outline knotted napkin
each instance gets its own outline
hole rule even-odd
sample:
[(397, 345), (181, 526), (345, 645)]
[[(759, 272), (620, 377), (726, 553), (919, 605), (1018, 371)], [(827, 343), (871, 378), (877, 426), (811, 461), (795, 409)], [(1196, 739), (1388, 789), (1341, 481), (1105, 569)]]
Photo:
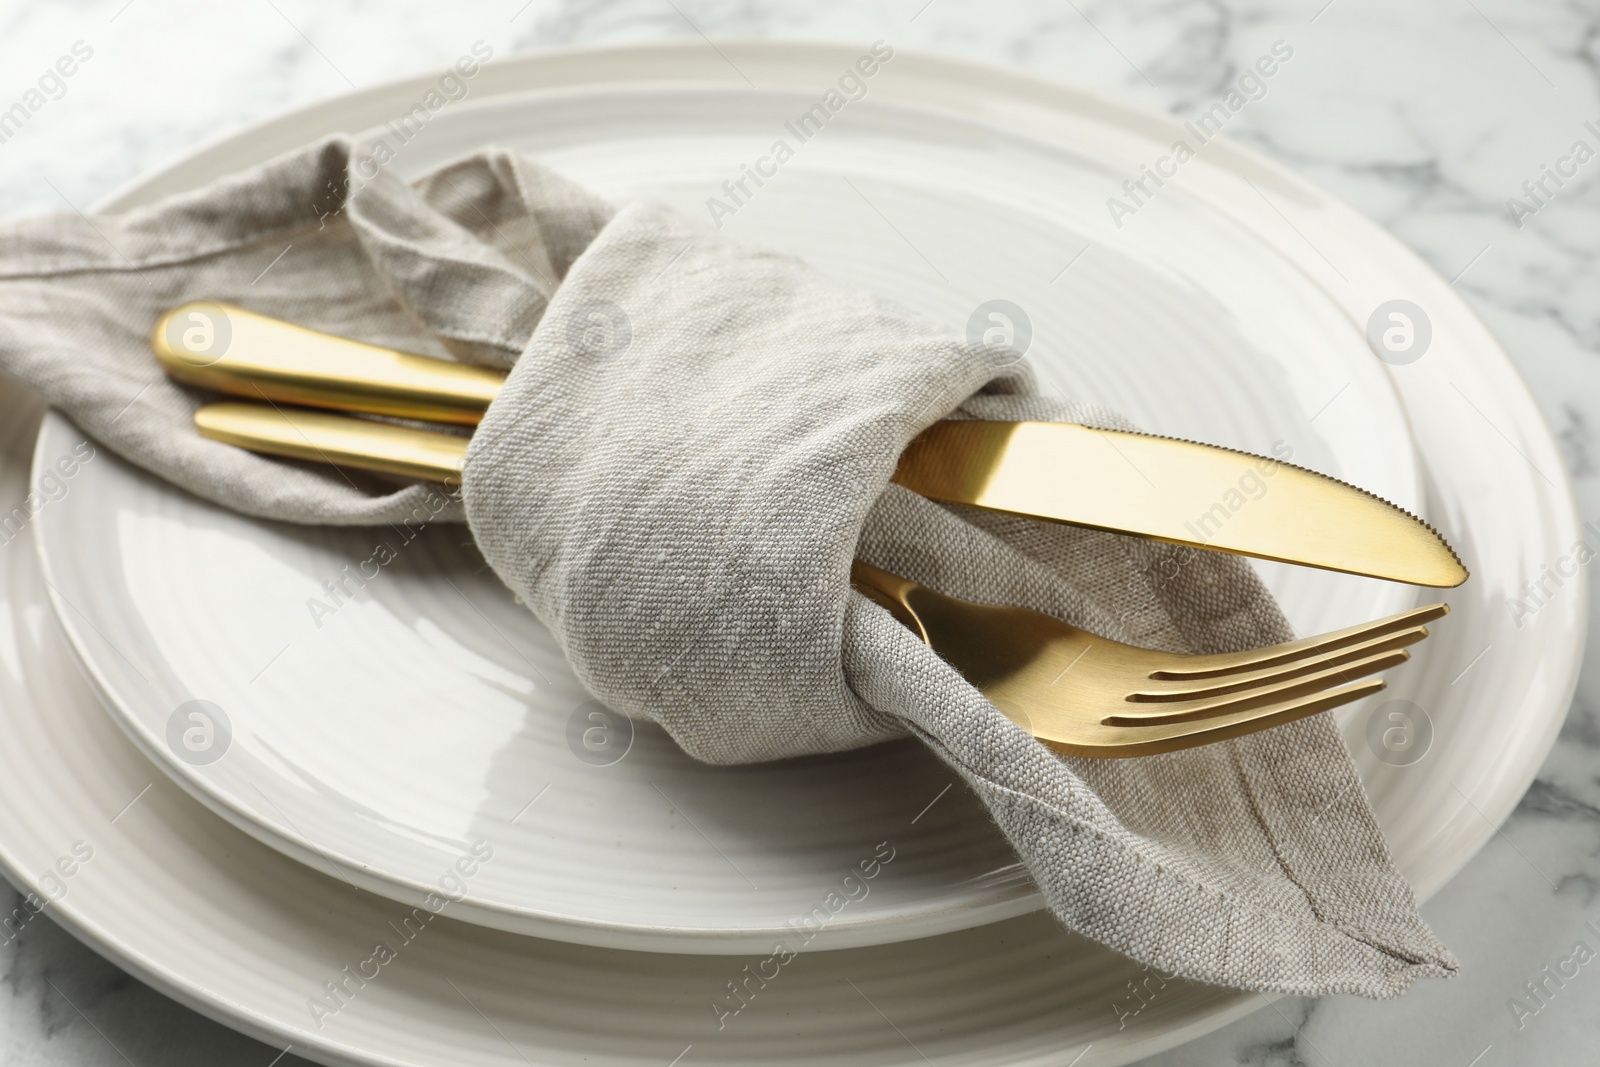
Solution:
[[(790, 255), (731, 242), (652, 202), (613, 207), (527, 158), (491, 149), (406, 184), (341, 136), (155, 206), (114, 216), (52, 215), (0, 229), (0, 369), (34, 384), (98, 441), (183, 488), (250, 515), (304, 523), (367, 524), (463, 517), (496, 573), (557, 636), (583, 683), (616, 710), (659, 723), (691, 755), (715, 763), (749, 762), (848, 749), (912, 732), (957, 771), (984, 802), (1064, 924), (1159, 969), (1218, 984), (1302, 994), (1397, 995), (1419, 977), (1452, 974), (1457, 964), (1420, 919), (1410, 887), (1396, 871), (1332, 719), (1324, 715), (1199, 749), (1130, 760), (1059, 757), (1019, 730), (918, 639), (848, 584), (852, 557), (968, 600), (1030, 606), (1112, 639), (1173, 652), (1227, 652), (1293, 638), (1284, 618), (1243, 561), (1128, 537), (937, 505), (888, 483), (901, 449), (940, 417), (1057, 420), (1126, 427), (1107, 411), (1036, 395), (1028, 368), (1006, 353), (966, 342), (886, 301), (838, 286)], [(436, 487), (392, 485), (310, 465), (268, 459), (197, 437), (190, 416), (206, 397), (166, 380), (150, 355), (146, 335), (160, 312), (191, 299), (214, 299), (369, 342), (511, 369), (468, 450), (460, 500), (439, 512)]]

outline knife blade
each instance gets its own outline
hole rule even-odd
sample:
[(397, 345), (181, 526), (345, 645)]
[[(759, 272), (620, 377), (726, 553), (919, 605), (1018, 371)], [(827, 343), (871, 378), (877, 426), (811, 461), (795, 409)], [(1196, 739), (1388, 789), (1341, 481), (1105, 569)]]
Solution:
[(893, 481), (929, 499), (1109, 531), (1131, 533), (1161, 541), (1421, 585), (1447, 588), (1461, 584), (1469, 574), (1452, 549), (1432, 527), (1378, 496), (1322, 474), (1275, 459), (1216, 446), (1146, 434), (1059, 423), (944, 420), (924, 431), (904, 450)]
[[(1455, 552), (1431, 526), (1372, 493), (1279, 459), (1155, 435), (1056, 423), (947, 420), (932, 425), (906, 447), (892, 480), (935, 501), (1151, 538), (1159, 541), (1428, 586), (1453, 588), (1469, 576)], [(178, 307), (157, 321), (151, 347), (171, 376), (188, 384), (252, 399), (466, 425), (477, 423), (504, 379), (495, 371), (349, 341), (222, 304), (200, 303)], [(195, 418), (202, 435), (255, 450), (437, 480), (459, 481), (464, 438), (308, 411), (279, 411), (274, 418), (247, 405), (221, 404), (203, 407)]]

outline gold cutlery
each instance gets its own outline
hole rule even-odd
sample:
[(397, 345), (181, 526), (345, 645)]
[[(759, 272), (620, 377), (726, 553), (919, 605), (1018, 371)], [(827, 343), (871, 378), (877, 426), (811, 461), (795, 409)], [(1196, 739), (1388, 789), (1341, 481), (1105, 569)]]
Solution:
[(1033, 610), (960, 601), (858, 561), (852, 567), (853, 586), (891, 612), (1010, 719), (1056, 752), (1092, 757), (1133, 757), (1184, 749), (1270, 728), (1363, 698), (1385, 688), (1383, 679), (1357, 680), (1407, 661), (1407, 647), (1429, 636), (1425, 624), (1449, 612), (1439, 603), (1313, 638), (1234, 653), (1186, 656), (1140, 648), (1103, 638)]
[[(1321, 474), (1274, 459), (1209, 445), (1150, 435), (1054, 423), (949, 420), (937, 423), (914, 440), (902, 455), (893, 480), (931, 499), (1250, 556), (1435, 587), (1458, 586), (1468, 574), (1453, 551), (1431, 527), (1379, 497)], [(280, 403), (463, 425), (476, 424), (504, 381), (497, 371), (381, 348), (321, 333), (226, 305), (199, 302), (178, 307), (157, 322), (151, 346), (173, 379), (219, 392)], [(351, 466), (416, 477), (449, 479), (459, 475), (459, 463), (450, 464), (461, 439), (429, 442), (417, 430), (400, 436), (376, 427), (359, 443), (354, 429), (285, 412), (285, 418), (302, 426), (304, 437), (272, 432), (232, 404), (197, 414), (201, 434), (258, 450), (313, 459), (336, 455)], [(316, 433), (336, 431), (346, 450), (329, 447)]]
[[(1407, 661), (1406, 647), (1427, 637), (1425, 624), (1449, 611), (1441, 603), (1318, 637), (1232, 654), (1189, 656), (1147, 650), (1103, 638), (1033, 610), (958, 600), (857, 561), (852, 568), (853, 586), (890, 611), (1011, 719), (1054, 750), (1085, 757), (1128, 757), (1178, 750), (1262, 730), (1360, 699), (1385, 688), (1384, 680), (1366, 677)], [(493, 397), (502, 379), (492, 372), (346, 341), (229, 308), (227, 345), (217, 359), (167, 343), (179, 332), (158, 326), (153, 346), (174, 377), (192, 384), (267, 399), (269, 403), (220, 402), (201, 406), (194, 418), (202, 435), (255, 451), (436, 481), (459, 482), (468, 438), (339, 413), (351, 411), (471, 425)], [(1260, 465), (1259, 457), (1143, 435), (1043, 423), (951, 422), (937, 423), (908, 447), (894, 479), (929, 498), (1193, 543), (1148, 532), (1171, 526), (1170, 513), (1193, 502), (1180, 490), (1215, 476), (1219, 454)], [(1368, 523), (1408, 558), (1412, 581), (1426, 562), (1434, 579), (1452, 578), (1443, 557), (1460, 566), (1434, 534), (1431, 558), (1414, 532), (1422, 525), (1374, 496), (1286, 465), (1274, 475), (1294, 474), (1273, 486), (1290, 507), (1321, 515), (1319, 496), (1339, 488), (1339, 521)], [(1094, 439), (1107, 437), (1130, 467), (1154, 467), (1181, 492), (1177, 503), (1131, 489), (1127, 472), (1106, 473)], [(1321, 529), (1297, 541), (1296, 552), (1317, 543), (1322, 566), (1361, 572), (1340, 552), (1341, 531)], [(1295, 553), (1274, 549), (1271, 523), (1251, 530), (1253, 554), (1296, 561)], [(1086, 522), (1081, 493), (1116, 498)], [(279, 407), (277, 401), (336, 410)]]
[[(1115, 759), (1193, 747), (1265, 729), (1357, 700), (1384, 689), (1382, 679), (1359, 680), (1407, 661), (1406, 647), (1427, 637), (1425, 624), (1448, 613), (1447, 605), (1436, 604), (1314, 638), (1236, 653), (1187, 656), (1144, 649), (1103, 638), (1033, 610), (958, 600), (858, 561), (852, 566), (852, 585), (885, 608), (982, 692), (1002, 713), (1057, 752)], [(224, 401), (200, 408), (195, 420), (207, 436), (257, 451), (447, 482), (458, 481), (468, 439), (334, 413)]]

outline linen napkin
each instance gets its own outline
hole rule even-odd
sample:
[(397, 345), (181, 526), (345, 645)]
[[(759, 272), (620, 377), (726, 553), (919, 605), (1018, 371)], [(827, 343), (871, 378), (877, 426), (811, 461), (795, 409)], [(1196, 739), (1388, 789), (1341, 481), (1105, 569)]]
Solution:
[[(1325, 715), (1191, 751), (1119, 761), (1057, 756), (1016, 727), (906, 629), (848, 585), (854, 556), (964, 599), (1026, 605), (1119, 641), (1182, 652), (1224, 652), (1292, 638), (1283, 616), (1242, 560), (1121, 536), (937, 505), (888, 483), (900, 450), (939, 417), (1058, 420), (1127, 427), (1113, 413), (1036, 395), (1027, 366), (882, 300), (838, 286), (794, 257), (733, 242), (653, 203), (613, 207), (527, 158), (491, 149), (408, 183), (371, 163), (359, 142), (336, 136), (191, 194), (118, 216), (52, 215), (0, 228), (0, 369), (34, 384), (97, 440), (176, 485), (247, 514), (305, 523), (366, 524), (464, 518), (494, 571), (558, 637), (584, 684), (618, 711), (659, 723), (689, 754), (714, 763), (750, 762), (846, 749), (914, 733), (980, 795), (1064, 924), (1165, 972), (1253, 990), (1394, 996), (1420, 977), (1451, 975), (1458, 965), (1419, 917), (1411, 889), (1397, 872), (1331, 718)], [(204, 396), (166, 380), (148, 352), (147, 332), (160, 312), (192, 298), (226, 301), (347, 337), (512, 369), (469, 446), (460, 501), (439, 510), (437, 487), (392, 485), (325, 468), (261, 457), (197, 437), (189, 419)]]

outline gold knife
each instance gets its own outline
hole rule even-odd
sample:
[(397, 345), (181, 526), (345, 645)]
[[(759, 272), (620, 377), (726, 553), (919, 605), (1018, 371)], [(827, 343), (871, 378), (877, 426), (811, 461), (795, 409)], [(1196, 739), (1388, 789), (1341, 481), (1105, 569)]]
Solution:
[[(1290, 463), (1220, 447), (1144, 434), (1056, 423), (944, 420), (924, 431), (905, 449), (892, 480), (933, 500), (1157, 539), (1161, 541), (1433, 587), (1459, 586), (1469, 574), (1451, 548), (1432, 527), (1374, 494)], [(380, 348), (312, 331), (224, 304), (185, 304), (162, 317), (152, 333), (152, 349), (172, 377), (188, 384), (251, 399), (465, 425), (477, 423), (504, 379), (492, 370)], [(440, 481), (458, 481), (467, 439), (342, 415), (234, 403), (203, 406), (194, 417), (202, 435), (252, 450)]]

